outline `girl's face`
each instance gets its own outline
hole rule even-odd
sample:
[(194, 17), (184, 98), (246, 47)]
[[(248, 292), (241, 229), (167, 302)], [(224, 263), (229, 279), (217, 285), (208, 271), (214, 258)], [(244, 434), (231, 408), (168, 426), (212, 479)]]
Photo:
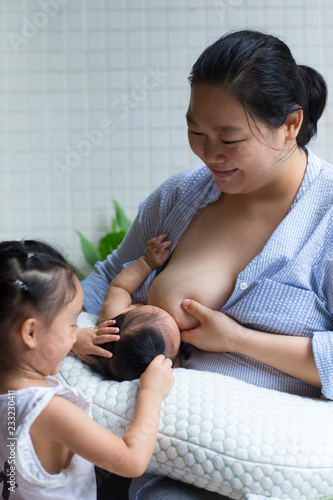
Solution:
[(220, 87), (200, 84), (192, 87), (190, 101), (187, 115), (189, 143), (192, 150), (207, 166), (212, 173), (217, 186), (221, 191), (230, 194), (250, 193), (266, 186), (275, 181), (280, 170), (281, 163), (288, 153), (285, 137), (284, 126), (273, 131), (260, 122), (254, 123), (251, 118), (245, 112), (239, 101)]
[(72, 301), (68, 303), (60, 313), (56, 317), (50, 325), (43, 325), (39, 333), (39, 343), (38, 347), (40, 362), (38, 369), (44, 376), (49, 375), (54, 375), (58, 372), (64, 357), (68, 354), (76, 340), (75, 327), (79, 313), (81, 312), (83, 303), (83, 291), (79, 281), (75, 276), (76, 292)]

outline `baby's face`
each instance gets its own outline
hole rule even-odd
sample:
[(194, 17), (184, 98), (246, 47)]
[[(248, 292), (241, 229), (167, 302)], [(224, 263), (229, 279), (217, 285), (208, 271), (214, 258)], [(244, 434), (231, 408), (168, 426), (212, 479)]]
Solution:
[(146, 305), (142, 306), (146, 311), (156, 315), (157, 314), (160, 318), (162, 329), (161, 327), (161, 331), (166, 345), (165, 356), (170, 359), (174, 360), (178, 353), (180, 348), (180, 331), (176, 322), (170, 314), (164, 310), (156, 306)]

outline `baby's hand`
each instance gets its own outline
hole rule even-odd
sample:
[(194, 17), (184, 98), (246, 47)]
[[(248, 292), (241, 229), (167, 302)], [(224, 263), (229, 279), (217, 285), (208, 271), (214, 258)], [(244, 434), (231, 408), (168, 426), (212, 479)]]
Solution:
[(165, 263), (170, 253), (167, 247), (169, 247), (171, 243), (170, 241), (164, 241), (168, 234), (165, 233), (148, 241), (143, 257), (151, 268), (151, 269), (155, 269)]
[(140, 378), (140, 386), (141, 390), (149, 390), (156, 394), (159, 397), (164, 398), (169, 392), (173, 386), (175, 381), (172, 368), (172, 363), (171, 359), (167, 358), (161, 354), (154, 358)]
[(95, 363), (95, 359), (90, 355), (96, 355), (110, 358), (113, 354), (108, 351), (98, 346), (105, 343), (119, 340), (120, 336), (118, 335), (119, 329), (118, 327), (113, 327), (115, 320), (107, 320), (94, 327), (82, 328), (76, 328), (77, 342), (73, 345), (72, 349), (79, 359), (89, 364)]

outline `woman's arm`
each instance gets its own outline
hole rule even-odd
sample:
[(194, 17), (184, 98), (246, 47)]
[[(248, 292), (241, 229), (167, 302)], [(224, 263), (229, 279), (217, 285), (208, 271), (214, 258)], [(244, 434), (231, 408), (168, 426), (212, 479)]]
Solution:
[(192, 300), (187, 299), (183, 303), (185, 310), (199, 320), (200, 326), (195, 329), (181, 332), (182, 340), (206, 351), (219, 352), (233, 352), (250, 357), (275, 368), (287, 374), (321, 389), (321, 382), (312, 351), (312, 338), (306, 337), (292, 336), (268, 333), (249, 329), (244, 327), (228, 316), (220, 312), (212, 310)]
[[(140, 379), (140, 386), (134, 418), (129, 428), (122, 438), (116, 436), (96, 423), (82, 410), (74, 404), (59, 396), (55, 396), (35, 421), (33, 433), (43, 439), (54, 441), (63, 445), (68, 449), (104, 469), (125, 477), (135, 477), (143, 474), (151, 458), (157, 438), (161, 404), (163, 399), (171, 389), (174, 383), (174, 377), (171, 367), (172, 361), (159, 354), (151, 363)], [(43, 466), (42, 456), (41, 461)]]

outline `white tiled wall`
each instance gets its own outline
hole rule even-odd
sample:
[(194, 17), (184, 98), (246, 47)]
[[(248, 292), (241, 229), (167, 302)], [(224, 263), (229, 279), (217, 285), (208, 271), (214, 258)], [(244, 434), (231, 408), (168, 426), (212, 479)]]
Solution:
[(298, 62), (314, 66), (324, 74), (329, 86), (329, 104), (321, 122), (318, 137), (311, 146), (317, 153), (333, 163), (332, 129), (333, 125), (332, 92), (333, 70), (333, 0), (27, 0), (0, 0), (0, 55), (1, 61), (0, 96), (0, 239), (30, 237), (42, 238), (65, 250), (77, 264), (83, 263), (76, 230), (80, 231), (95, 242), (107, 231), (112, 213), (112, 198), (116, 198), (125, 209), (128, 215), (133, 218), (140, 200), (172, 173), (197, 162), (188, 147), (184, 117), (189, 93), (187, 79), (191, 66), (205, 47), (226, 31), (249, 27), (267, 31), (282, 37), (290, 46)]

